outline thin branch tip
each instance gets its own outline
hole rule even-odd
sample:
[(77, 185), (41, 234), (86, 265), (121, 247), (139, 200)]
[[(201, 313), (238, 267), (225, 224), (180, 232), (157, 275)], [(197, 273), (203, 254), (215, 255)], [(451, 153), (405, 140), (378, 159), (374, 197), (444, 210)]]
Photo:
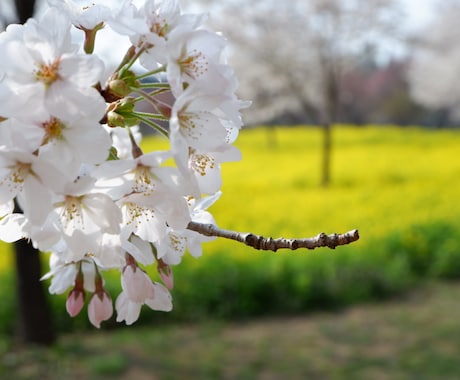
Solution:
[(355, 229), (342, 234), (332, 234), (328, 235), (323, 232), (314, 237), (307, 238), (293, 239), (265, 237), (251, 233), (245, 233), (222, 229), (212, 224), (206, 224), (194, 222), (190, 222), (187, 228), (206, 236), (220, 237), (240, 242), (253, 248), (259, 250), (270, 250), (275, 252), (279, 249), (285, 249), (296, 250), (301, 248), (312, 249), (323, 247), (334, 249), (338, 246), (347, 245), (360, 239), (359, 230)]

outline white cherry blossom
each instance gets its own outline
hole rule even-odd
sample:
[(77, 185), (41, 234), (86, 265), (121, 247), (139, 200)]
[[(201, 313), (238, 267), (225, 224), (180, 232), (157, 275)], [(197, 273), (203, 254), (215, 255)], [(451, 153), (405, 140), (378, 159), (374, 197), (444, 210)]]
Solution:
[(189, 149), (189, 170), (194, 176), (202, 193), (211, 194), (218, 192), (222, 185), (222, 181), (220, 167), (221, 162), (237, 161), (241, 159), (241, 152), (235, 147), (226, 143), (224, 143), (212, 152), (201, 152), (195, 149)]
[[(117, 318), (117, 322), (125, 321), (126, 325), (130, 325), (136, 321), (139, 317), (141, 309), (144, 303), (132, 301), (124, 291), (119, 294), (116, 302)], [(145, 299), (145, 304), (154, 310), (167, 312), (172, 310), (172, 298), (169, 292), (165, 287), (158, 283), (153, 283), (154, 297)]]
[[(138, 319), (143, 305), (159, 311), (172, 310), (173, 265), (178, 265), (187, 251), (194, 257), (202, 256), (202, 243), (214, 239), (190, 230), (190, 222), (216, 224), (207, 208), (220, 197), (221, 180), (220, 163), (240, 160), (240, 151), (232, 145), (242, 125), (240, 110), (248, 104), (235, 96), (238, 83), (224, 56), (226, 40), (218, 34), (203, 28), (204, 15), (182, 14), (177, 0), (146, 0), (142, 5), (130, 0), (115, 2), (108, 0), (82, 6), (74, 0), (48, 0), (50, 7), (40, 18), (31, 18), (23, 25), (10, 25), (0, 36), (0, 210), (0, 239), (9, 243), (26, 237), (38, 250), (50, 252), (50, 271), (42, 278), (51, 280), (49, 291), (53, 294), (67, 293), (66, 308), (71, 317), (79, 314), (87, 300), (88, 319), (97, 328), (113, 314), (112, 297), (105, 288), (103, 272), (113, 268), (120, 272), (122, 290), (116, 299), (117, 321), (132, 324)], [(143, 153), (138, 122), (152, 126), (169, 140), (169, 149)], [(132, 44), (118, 65), (107, 60), (108, 54), (95, 48), (98, 40), (107, 31), (120, 39), (113, 48), (120, 52), (127, 42)], [(164, 285), (150, 279), (148, 270), (140, 267), (154, 265)], [(151, 105), (152, 111), (138, 105), (141, 100)], [(23, 212), (14, 212), (14, 201)]]
[(73, 25), (81, 29), (91, 30), (99, 26), (100, 24), (105, 22), (111, 15), (111, 10), (110, 6), (113, 5), (113, 1), (109, 0), (103, 1), (99, 0), (97, 4), (91, 1), (89, 1), (85, 4), (75, 2), (71, 0), (48, 0), (49, 5), (59, 9), (68, 15)]
[(24, 109), (40, 109), (44, 107), (52, 114), (58, 117), (69, 115), (84, 115), (85, 113), (104, 112), (105, 104), (101, 96), (93, 86), (100, 81), (104, 66), (103, 62), (95, 56), (77, 54), (75, 45), (71, 43), (70, 26), (68, 18), (54, 8), (50, 8), (39, 21), (30, 18), (23, 26), (15, 25), (9, 26), (5, 32), (0, 35), (0, 49), (3, 53), (0, 62), (0, 70), (5, 76), (0, 93), (0, 115), (8, 117), (21, 115)]
[[(202, 256), (202, 250), (201, 243), (214, 240), (214, 238), (201, 235), (193, 231), (186, 229), (175, 229), (168, 227), (166, 235), (156, 245), (158, 253), (158, 259), (162, 260), (169, 265), (178, 265), (181, 261), (187, 247), (190, 254), (195, 257)], [(216, 202), (222, 193), (218, 192), (211, 196), (203, 198), (198, 201), (194, 198), (189, 198), (188, 203), (192, 221), (203, 223), (208, 223), (215, 224), (214, 218), (206, 209)]]
[(207, 30), (191, 30), (185, 27), (177, 28), (172, 32), (168, 40), (167, 51), (167, 72), (168, 80), (171, 85), (172, 91), (177, 97), (184, 91), (184, 84), (188, 85), (208, 74), (212, 70), (219, 70), (218, 64), (222, 63), (221, 57), (225, 44), (225, 40), (220, 36)]

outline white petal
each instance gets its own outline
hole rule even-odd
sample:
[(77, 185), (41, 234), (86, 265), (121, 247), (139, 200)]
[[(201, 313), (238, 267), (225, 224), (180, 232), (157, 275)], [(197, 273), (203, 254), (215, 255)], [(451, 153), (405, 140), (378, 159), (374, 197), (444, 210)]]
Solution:
[(117, 298), (115, 305), (117, 312), (117, 316), (116, 321), (121, 322), (124, 320), (127, 325), (133, 324), (139, 317), (142, 305), (142, 304), (130, 301), (125, 292), (121, 292)]
[(154, 310), (163, 311), (167, 312), (172, 310), (173, 307), (172, 302), (172, 298), (167, 288), (160, 284), (155, 282), (154, 284), (155, 288), (155, 295), (153, 299), (147, 299), (145, 303), (147, 305)]
[(120, 230), (120, 224), (122, 220), (121, 212), (119, 208), (108, 195), (97, 193), (95, 194), (89, 194), (84, 197), (84, 206), (89, 216), (93, 222), (103, 230), (103, 232), (111, 234), (117, 234)]
[(9, 201), (9, 202), (2, 204), (0, 204), (0, 218), (1, 218), (6, 215), (12, 213), (14, 208), (14, 204), (13, 201)]
[(27, 233), (25, 232), (24, 227), (27, 221), (23, 214), (10, 214), (0, 220), (0, 240), (9, 243), (19, 240), (22, 238), (27, 237)]

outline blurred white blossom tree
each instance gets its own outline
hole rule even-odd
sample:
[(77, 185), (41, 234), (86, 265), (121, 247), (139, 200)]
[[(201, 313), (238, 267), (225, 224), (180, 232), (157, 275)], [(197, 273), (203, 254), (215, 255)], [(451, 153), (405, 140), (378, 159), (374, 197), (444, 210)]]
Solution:
[(400, 14), (400, 10), (395, 0), (369, 0), (365, 1), (351, 0), (294, 0), (283, 2), (272, 0), (253, 2), (238, 0), (217, 3), (206, 0), (201, 0), (211, 12), (214, 21), (229, 39), (232, 47), (230, 59), (241, 82), (240, 97), (253, 100), (253, 106), (246, 111), (245, 119), (249, 125), (278, 119), (283, 115), (299, 113), (309, 116), (307, 122), (320, 123), (324, 128), (324, 144), (321, 174), (321, 185), (328, 185), (330, 177), (331, 126), (337, 119), (337, 107), (341, 95), (340, 80), (345, 71), (352, 67), (364, 56), (364, 52), (371, 44), (375, 46), (385, 40), (390, 41), (396, 38)]
[(458, 79), (460, 64), (460, 25), (458, 21), (460, 17), (460, 0), (451, 0), (443, 3), (439, 8), (432, 22), (417, 37), (412, 39), (412, 59), (408, 74), (411, 91), (414, 100), (427, 107), (436, 110), (447, 111), (451, 119), (456, 121), (460, 120), (460, 88), (458, 84)]

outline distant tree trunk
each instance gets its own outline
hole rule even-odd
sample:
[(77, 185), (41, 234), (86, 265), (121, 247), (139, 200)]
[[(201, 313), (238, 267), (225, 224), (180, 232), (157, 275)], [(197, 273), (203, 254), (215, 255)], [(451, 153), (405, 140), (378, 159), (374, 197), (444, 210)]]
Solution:
[(323, 137), (322, 156), (321, 179), (321, 186), (326, 187), (330, 184), (331, 162), (332, 140), (332, 126), (330, 122), (325, 122), (322, 127), (323, 129)]
[(336, 120), (339, 97), (339, 88), (337, 68), (335, 66), (334, 61), (329, 58), (323, 57), (323, 60), (325, 80), (325, 113), (323, 116), (323, 146), (322, 159), (321, 182), (321, 187), (326, 187), (330, 184), (331, 176), (331, 163), (332, 141), (332, 127)]
[(274, 149), (275, 148), (278, 146), (278, 143), (276, 131), (276, 127), (273, 125), (269, 125), (265, 127), (265, 128), (267, 132), (267, 138), (268, 146), (270, 149)]
[[(40, 280), (42, 273), (39, 253), (27, 240), (20, 240), (14, 244), (16, 263), (18, 306), (19, 315), (18, 320), (19, 338), (26, 343), (32, 343), (44, 345), (48, 345), (54, 342), (55, 338), (55, 330), (51, 319), (51, 315), (45, 292), (42, 284)], [(23, 23), (29, 18), (33, 16), (35, 5), (35, 0), (15, 0), (18, 22)], [(16, 213), (21, 211), (16, 204)]]

